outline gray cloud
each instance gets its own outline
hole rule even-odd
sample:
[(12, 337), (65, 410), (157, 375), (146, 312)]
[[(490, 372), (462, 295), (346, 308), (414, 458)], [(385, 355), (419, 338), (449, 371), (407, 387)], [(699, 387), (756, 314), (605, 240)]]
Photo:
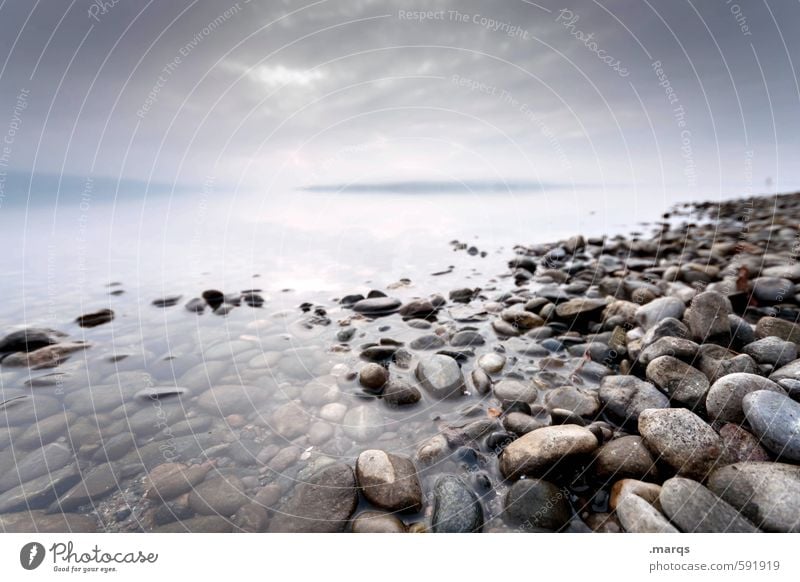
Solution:
[[(319, 184), (462, 181), (569, 184), (619, 182), (656, 190), (663, 184), (686, 195), (762, 189), (767, 176), (786, 189), (800, 184), (797, 167), (800, 103), (795, 64), (800, 58), (795, 32), (800, 24), (800, 5), (786, 3), (676, 2), (670, 0), (543, 2), (438, 1), (218, 2), (119, 0), (102, 12), (93, 1), (78, 0), (71, 5), (7, 0), (0, 10), (0, 133), (10, 124), (20, 90), (31, 91), (7, 161), (10, 171), (105, 176), (194, 184), (214, 175), (221, 185), (287, 189)], [(414, 19), (407, 12), (435, 12), (436, 18)]]

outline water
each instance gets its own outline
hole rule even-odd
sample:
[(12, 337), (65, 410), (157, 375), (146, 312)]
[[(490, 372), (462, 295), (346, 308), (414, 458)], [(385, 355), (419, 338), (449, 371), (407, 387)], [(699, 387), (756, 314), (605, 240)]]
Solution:
[[(503, 194), (417, 196), (293, 193), (278, 197), (196, 194), (105, 202), (98, 194), (4, 207), (1, 319), (5, 333), (28, 326), (54, 328), (91, 345), (54, 369), (0, 368), (3, 401), (29, 396), (21, 405), (7, 406), (0, 417), (3, 471), (9, 471), (44, 445), (61, 441), (72, 451), (80, 476), (109, 462), (114, 472), (114, 486), (69, 511), (95, 516), (106, 530), (151, 530), (166, 521), (155, 504), (142, 499), (144, 474), (161, 463), (202, 458), (215, 459), (214, 473), (244, 478), (250, 496), (266, 485), (277, 485), (284, 495), (332, 458), (352, 462), (363, 449), (378, 448), (413, 457), (421, 444), (445, 428), (488, 417), (491, 401), (474, 392), (454, 403), (425, 396), (418, 405), (395, 409), (363, 392), (354, 376), (362, 346), (389, 340), (406, 344), (425, 333), (474, 327), (488, 340), (463, 369), (467, 374), (481, 354), (492, 351), (496, 342), (488, 320), (457, 322), (446, 308), (430, 331), (411, 327), (397, 314), (373, 320), (359, 318), (335, 302), (341, 295), (379, 289), (404, 301), (463, 287), (483, 287), (490, 296), (514, 288), (513, 280), (500, 278), (516, 244), (556, 240), (581, 232), (587, 235), (624, 231), (639, 220), (637, 198), (586, 191), (537, 195)], [(421, 472), (424, 490), (429, 493), (433, 476), (450, 471), (473, 481), (481, 473), (495, 484), (482, 498), (489, 518), (499, 515), (504, 488), (493, 453), (482, 450), (476, 461), (450, 456)], [(513, 372), (530, 379), (546, 369), (547, 383), (596, 386), (596, 379), (572, 376), (581, 360), (562, 354), (548, 360), (516, 354), (508, 344), (509, 365), (498, 377)], [(182, 306), (208, 288), (235, 294), (255, 288), (265, 300), (263, 307), (236, 306), (225, 316), (191, 313)], [(297, 430), (277, 431), (275, 413), (294, 400), (302, 404)], [(73, 322), (79, 314), (112, 308), (113, 323), (84, 329)], [(348, 426), (348, 421), (322, 411), (332, 402), (361, 411), (365, 426)], [(434, 352), (412, 351), (412, 359), (404, 368), (392, 363), (389, 376), (413, 384), (417, 360)], [(154, 401), (140, 393), (155, 387), (180, 387), (186, 392)], [(340, 343), (335, 336), (347, 323), (358, 331), (352, 341)], [(154, 298), (181, 295), (176, 307), (153, 307)], [(449, 244), (456, 238), (484, 253), (474, 256)], [(650, 198), (644, 206), (655, 219), (663, 207)], [(0, 495), (26, 482), (21, 475), (1, 488)], [(305, 303), (321, 308), (316, 319), (298, 307)], [(423, 514), (404, 517), (407, 524), (424, 518)], [(493, 527), (506, 528), (499, 517)]]

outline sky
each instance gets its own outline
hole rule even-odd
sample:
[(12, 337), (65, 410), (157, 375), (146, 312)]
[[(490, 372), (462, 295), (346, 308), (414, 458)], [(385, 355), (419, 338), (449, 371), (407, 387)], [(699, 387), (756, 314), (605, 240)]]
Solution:
[(287, 191), (388, 190), (404, 193), (470, 188), (485, 192), (497, 185), (514, 190), (545, 187), (668, 188), (683, 199), (723, 197), (800, 188), (800, 87), (796, 73), (800, 57), (800, 1), (573, 0), (323, 1), (71, 0), (0, 0), (0, 172), (8, 176), (0, 195), (11, 202), (30, 175), (64, 177), (64, 183), (112, 179), (201, 189), (213, 183), (218, 191), (241, 189), (268, 194)]

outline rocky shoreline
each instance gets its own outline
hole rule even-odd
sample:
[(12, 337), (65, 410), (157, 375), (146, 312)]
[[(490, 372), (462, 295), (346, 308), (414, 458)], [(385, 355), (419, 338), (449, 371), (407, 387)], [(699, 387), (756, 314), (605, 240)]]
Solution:
[[(9, 531), (530, 532), (800, 532), (800, 231), (800, 193), (684, 206), (664, 216), (650, 234), (586, 239), (580, 235), (552, 244), (515, 247), (506, 271), (475, 286), (453, 286), (444, 293), (423, 294), (407, 279), (381, 289), (257, 317), (236, 315), (270, 310), (270, 298), (257, 288), (229, 294), (210, 289), (187, 300), (178, 295), (155, 299), (151, 306), (189, 327), (191, 318), (223, 315), (238, 335), (203, 347), (200, 357), (188, 341), (142, 367), (118, 368), (125, 359), (92, 340), (92, 331), (123, 324), (110, 307), (79, 316), (71, 334), (44, 329), (17, 330), (0, 339), (3, 400), (0, 404), (0, 528)], [(481, 260), (487, 253), (454, 241), (453, 247)], [(115, 283), (109, 297), (122, 293)]]

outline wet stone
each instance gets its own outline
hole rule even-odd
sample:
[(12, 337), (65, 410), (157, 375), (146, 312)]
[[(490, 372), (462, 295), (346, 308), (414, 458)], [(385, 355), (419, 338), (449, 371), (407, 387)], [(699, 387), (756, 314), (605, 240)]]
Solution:
[(458, 477), (451, 475), (444, 475), (439, 477), (435, 483), (433, 492), (434, 498), (431, 526), (432, 531), (436, 533), (468, 533), (481, 531), (484, 519), (483, 506), (474, 491)]
[(754, 533), (759, 531), (753, 524), (740, 515), (738, 511), (699, 483), (686, 478), (676, 477), (664, 482), (659, 498), (662, 509), (669, 519), (682, 531), (688, 533)]
[(647, 378), (675, 402), (690, 408), (702, 407), (709, 388), (709, 381), (703, 373), (682, 361), (670, 356), (661, 356), (650, 363), (646, 369)]
[(248, 501), (244, 491), (244, 486), (238, 477), (231, 475), (222, 475), (208, 479), (192, 487), (189, 497), (189, 504), (196, 513), (202, 515), (215, 515), (227, 517), (231, 516), (243, 505)]
[(269, 526), (269, 531), (289, 533), (296, 532), (332, 533), (344, 531), (358, 503), (358, 494), (355, 475), (349, 466), (337, 463), (324, 468), (313, 475), (308, 481), (298, 483), (287, 502), (279, 507)]
[(506, 518), (513, 524), (519, 526), (519, 531), (538, 529), (552, 531), (559, 531), (567, 525), (572, 516), (567, 494), (553, 483), (538, 479), (526, 479), (513, 484), (506, 495), (504, 506)]
[(358, 457), (356, 465), (356, 472), (358, 483), (366, 498), (374, 505), (382, 509), (394, 512), (398, 511), (417, 512), (422, 509), (422, 491), (413, 462), (408, 458), (378, 450), (368, 450), (361, 453)]
[(783, 394), (784, 390), (777, 384), (761, 376), (744, 373), (734, 373), (722, 377), (711, 386), (706, 399), (706, 408), (710, 419), (718, 421), (738, 424), (744, 422), (743, 400), (749, 393), (761, 390), (766, 390)]
[(416, 369), (416, 376), (425, 390), (437, 398), (450, 398), (460, 396), (465, 389), (464, 378), (456, 360), (448, 356), (440, 355), (435, 355), (420, 361)]
[(760, 442), (780, 459), (796, 462), (800, 462), (800, 404), (792, 400), (786, 395), (772, 391), (760, 390), (747, 394), (742, 401), (742, 407), (746, 418), (755, 436), (759, 438)]
[(484, 345), (486, 342), (485, 338), (478, 332), (470, 330), (466, 330), (455, 333), (450, 340), (450, 344), (455, 347), (471, 347)]
[(411, 405), (419, 402), (422, 396), (419, 390), (405, 382), (392, 380), (387, 384), (382, 393), (382, 397), (387, 404), (394, 407)]

